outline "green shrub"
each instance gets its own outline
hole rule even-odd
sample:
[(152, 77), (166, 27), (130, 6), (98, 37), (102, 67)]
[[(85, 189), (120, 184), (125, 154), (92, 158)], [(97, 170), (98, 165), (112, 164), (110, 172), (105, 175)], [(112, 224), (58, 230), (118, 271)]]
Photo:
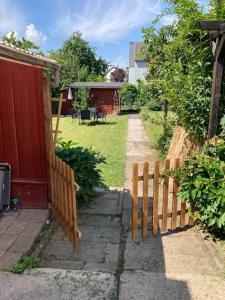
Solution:
[(225, 143), (224, 139), (216, 137), (212, 139), (208, 142), (208, 144), (204, 146), (203, 150), (205, 154), (207, 154), (212, 157), (216, 157), (220, 159), (221, 161), (225, 162)]
[(168, 120), (165, 120), (164, 115), (164, 113), (160, 111), (149, 111), (147, 107), (142, 107), (141, 111), (141, 115), (142, 119), (150, 123), (158, 125), (162, 125), (164, 128), (164, 132), (156, 142), (155, 147), (158, 151), (159, 150), (163, 158), (165, 156), (169, 148), (171, 139), (172, 139), (174, 129), (177, 122), (177, 118), (176, 114), (172, 112), (168, 112), (167, 119)]
[(121, 97), (122, 103), (123, 106), (127, 106), (130, 109), (132, 109), (132, 107), (137, 101), (138, 91), (137, 87), (133, 84), (127, 83), (125, 83), (122, 88), (119, 92)]
[(98, 153), (90, 149), (85, 148), (80, 146), (78, 147), (74, 147), (72, 141), (66, 142), (61, 140), (56, 148), (56, 155), (68, 164), (74, 171), (77, 184), (80, 186), (80, 190), (77, 193), (77, 197), (78, 203), (86, 202), (90, 201), (90, 199), (93, 194), (95, 187), (99, 187), (106, 188), (106, 187), (103, 183), (103, 178), (102, 180), (101, 172), (98, 168), (98, 164), (105, 163), (105, 159)]
[(186, 161), (182, 169), (173, 172), (173, 176), (179, 178), (181, 182), (179, 194), (183, 201), (190, 203), (191, 208), (191, 212), (195, 220), (200, 223), (211, 233), (218, 235), (223, 235), (225, 231), (225, 163), (216, 157), (203, 154), (192, 157)]
[(36, 268), (38, 267), (40, 263), (40, 259), (36, 257), (32, 256), (23, 256), (10, 270), (10, 272), (18, 274), (22, 274), (26, 269), (31, 269)]

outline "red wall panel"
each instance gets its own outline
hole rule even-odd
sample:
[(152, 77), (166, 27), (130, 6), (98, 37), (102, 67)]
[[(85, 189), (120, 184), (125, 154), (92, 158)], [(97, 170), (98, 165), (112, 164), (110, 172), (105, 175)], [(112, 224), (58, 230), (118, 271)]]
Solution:
[[(90, 92), (91, 97), (90, 106), (95, 107), (100, 111), (108, 112), (106, 113), (108, 114), (112, 114), (114, 110), (114, 100), (113, 98), (115, 93), (115, 89), (110, 89), (104, 88), (106, 89), (94, 88), (96, 89), (92, 88), (91, 87)], [(62, 115), (69, 115), (71, 110), (72, 106), (71, 100), (68, 99), (68, 92), (66, 89), (64, 92), (63, 90), (64, 99), (67, 99), (67, 101), (62, 103), (62, 107), (61, 112)]]
[(12, 196), (19, 196), (24, 207), (47, 207), (47, 167), (46, 156), (45, 139), (42, 76), (42, 70), (37, 68), (6, 61), (0, 59), (0, 161), (10, 163), (12, 168)]

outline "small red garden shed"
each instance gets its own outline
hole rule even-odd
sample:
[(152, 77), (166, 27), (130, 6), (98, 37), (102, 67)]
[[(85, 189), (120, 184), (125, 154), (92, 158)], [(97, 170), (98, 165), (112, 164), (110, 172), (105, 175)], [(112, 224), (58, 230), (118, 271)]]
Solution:
[(31, 208), (46, 208), (48, 203), (48, 191), (47, 193), (48, 178), (47, 153), (49, 153), (52, 142), (51, 117), (50, 112), (51, 108), (50, 99), (50, 87), (48, 79), (44, 77), (44, 69), (54, 69), (55, 75), (59, 73), (56, 62), (44, 57), (30, 53), (2, 43), (0, 43), (0, 162), (5, 162), (10, 164), (12, 169), (12, 183), (11, 196), (15, 196), (19, 197), (22, 207)]
[(120, 96), (117, 90), (121, 89), (124, 83), (120, 82), (75, 82), (70, 84), (67, 89), (63, 91), (64, 99), (68, 99), (64, 103), (63, 101), (61, 113), (64, 115), (69, 115), (72, 107), (72, 101), (68, 97), (68, 92), (70, 87), (73, 92), (73, 94), (76, 93), (76, 89), (83, 87), (89, 89), (90, 93), (90, 106), (95, 107), (100, 111), (105, 112), (108, 114), (118, 113), (120, 110)]

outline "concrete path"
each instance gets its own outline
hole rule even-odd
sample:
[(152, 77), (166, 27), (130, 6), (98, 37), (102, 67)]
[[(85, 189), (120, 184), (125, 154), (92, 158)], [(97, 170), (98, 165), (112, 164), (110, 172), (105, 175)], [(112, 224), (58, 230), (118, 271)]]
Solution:
[(131, 219), (132, 205), (130, 191), (130, 183), (131, 171), (133, 162), (141, 163), (145, 160), (152, 162), (159, 157), (157, 152), (149, 147), (149, 142), (144, 130), (142, 122), (138, 115), (131, 115), (129, 119), (127, 141), (126, 145), (127, 153), (125, 184), (125, 191), (115, 190), (100, 194), (89, 206), (79, 210), (79, 222), (82, 238), (78, 250), (74, 252), (70, 243), (61, 230), (57, 228), (48, 244), (42, 251), (42, 269), (37, 269), (20, 276), (8, 273), (0, 273), (0, 299), (38, 299), (74, 299), (85, 300), (94, 299), (99, 300), (108, 299), (132, 300), (169, 299), (224, 299), (225, 291), (224, 266), (217, 258), (216, 254), (194, 229), (155, 236), (150, 235), (143, 241), (140, 236), (137, 241), (133, 241), (131, 235)]
[[(126, 231), (126, 236), (123, 271), (120, 277), (120, 284), (119, 299), (123, 300), (150, 299), (224, 299), (225, 289), (224, 273), (225, 269), (221, 262), (216, 259), (217, 255), (208, 246), (194, 229), (167, 234), (154, 236), (149, 233), (147, 238), (143, 241), (140, 233), (138, 241), (133, 241), (131, 235), (129, 210), (131, 214), (131, 201), (128, 196), (124, 201), (124, 215)], [(127, 148), (126, 179), (125, 186), (127, 190), (131, 190), (131, 185), (130, 181), (132, 165), (134, 162), (141, 163), (145, 160), (150, 161), (150, 169), (153, 169), (153, 161), (158, 158), (156, 151), (149, 149), (149, 142), (144, 130), (142, 122), (137, 114), (129, 117)]]

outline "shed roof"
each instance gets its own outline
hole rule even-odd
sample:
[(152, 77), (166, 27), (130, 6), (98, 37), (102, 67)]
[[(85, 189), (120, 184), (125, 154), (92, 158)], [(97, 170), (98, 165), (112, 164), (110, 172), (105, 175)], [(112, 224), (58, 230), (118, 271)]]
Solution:
[(16, 47), (13, 45), (0, 41), (0, 58), (15, 61), (26, 64), (35, 66), (46, 69), (50, 68), (51, 69), (58, 69), (58, 65), (56, 61), (33, 52), (24, 50)]
[(124, 83), (125, 82), (76, 82), (69, 84), (68, 87), (73, 88), (79, 88), (84, 87), (89, 88), (108, 89), (119, 89), (123, 87)]

